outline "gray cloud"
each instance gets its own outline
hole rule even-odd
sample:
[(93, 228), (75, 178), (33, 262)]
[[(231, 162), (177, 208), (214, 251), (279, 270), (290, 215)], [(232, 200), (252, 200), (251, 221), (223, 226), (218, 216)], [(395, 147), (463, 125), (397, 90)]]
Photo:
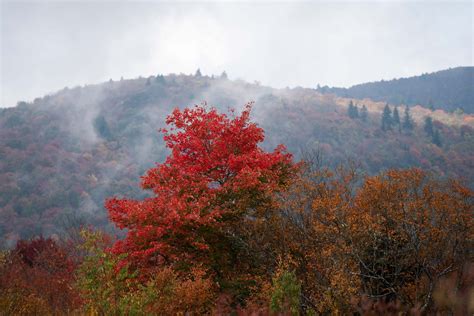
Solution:
[(473, 2), (413, 2), (407, 1), (389, 2), (309, 2), (281, 3), (265, 2), (219, 3), (123, 2), (95, 1), (75, 2), (71, 1), (51, 2), (42, 1), (24, 2), (1, 0), (1, 21), (0, 106), (13, 106), (18, 100), (29, 100), (63, 88), (105, 81), (111, 78), (146, 76), (159, 73), (193, 73), (198, 67), (206, 74), (219, 74), (225, 69), (231, 78), (240, 78), (276, 87), (295, 86), (315, 87), (317, 83), (338, 86), (348, 86), (362, 82), (414, 75), (462, 65), (473, 65)]

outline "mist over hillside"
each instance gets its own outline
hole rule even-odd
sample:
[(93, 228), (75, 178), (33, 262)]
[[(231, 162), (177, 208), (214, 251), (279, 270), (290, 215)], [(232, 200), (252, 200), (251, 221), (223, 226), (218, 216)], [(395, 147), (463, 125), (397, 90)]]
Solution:
[[(468, 114), (448, 113), (441, 110), (432, 111), (422, 107), (411, 107), (410, 114), (415, 126), (411, 131), (398, 126), (385, 131), (381, 130), (381, 116), (385, 103), (368, 100), (347, 99), (305, 88), (276, 89), (246, 82), (229, 80), (225, 74), (216, 77), (197, 75), (173, 75), (115, 81), (81, 87), (67, 88), (29, 103), (21, 102), (15, 107), (0, 110), (0, 230), (4, 247), (11, 246), (18, 239), (42, 234), (47, 235), (64, 233), (69, 227), (89, 223), (113, 231), (103, 206), (105, 198), (112, 196), (142, 197), (146, 195), (139, 188), (140, 176), (157, 162), (162, 162), (167, 152), (158, 129), (164, 127), (165, 118), (176, 107), (187, 107), (205, 102), (227, 113), (233, 107), (238, 113), (247, 102), (255, 101), (251, 116), (266, 132), (264, 147), (269, 150), (282, 143), (299, 159), (301, 150), (319, 152), (324, 164), (333, 167), (349, 161), (355, 162), (364, 173), (373, 174), (389, 168), (419, 167), (433, 172), (442, 177), (454, 177), (471, 181), (474, 177), (474, 117)], [(427, 116), (432, 117), (434, 129), (439, 133), (440, 143), (434, 143), (432, 137), (426, 133), (423, 124)], [(367, 110), (367, 116), (351, 117), (347, 114), (350, 100), (360, 111), (363, 105)], [(405, 107), (398, 107), (402, 118)]]
[(339, 96), (359, 99), (368, 98), (378, 101), (384, 101), (393, 104), (423, 105), (432, 109), (440, 109), (451, 112), (458, 111), (474, 114), (474, 67), (458, 67), (432, 73), (406, 78), (394, 79), (387, 81), (381, 81), (359, 84), (353, 86), (349, 88), (341, 88), (319, 87), (317, 90), (323, 93), (333, 93)]

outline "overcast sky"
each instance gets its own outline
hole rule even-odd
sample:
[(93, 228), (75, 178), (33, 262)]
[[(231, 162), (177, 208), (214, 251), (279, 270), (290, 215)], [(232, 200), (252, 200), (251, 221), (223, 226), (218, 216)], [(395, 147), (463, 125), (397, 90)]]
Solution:
[(278, 3), (263, 1), (257, 3), (198, 3), (90, 1), (32, 1), (28, 2), (1, 0), (0, 106), (14, 106), (19, 99), (28, 101), (63, 88), (115, 79), (171, 73), (194, 73), (198, 67), (205, 74), (219, 74), (225, 70), (231, 79), (239, 78), (252, 82), (256, 80), (274, 87), (299, 86), (314, 87), (318, 84), (334, 86), (350, 86), (357, 83), (410, 76), (452, 67), (473, 65), (473, 17), (474, 13), (473, 2), (393, 1), (308, 2)]

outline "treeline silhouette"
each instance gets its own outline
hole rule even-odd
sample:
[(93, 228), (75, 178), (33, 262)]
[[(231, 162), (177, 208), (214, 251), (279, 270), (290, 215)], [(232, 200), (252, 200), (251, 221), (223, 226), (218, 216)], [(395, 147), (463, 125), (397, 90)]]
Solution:
[(325, 87), (318, 86), (318, 91), (324, 93), (333, 93), (339, 96), (360, 99), (369, 98), (376, 101), (383, 101), (398, 105), (421, 105), (431, 109), (439, 109), (451, 112), (456, 112), (474, 113), (474, 67), (458, 67), (455, 68), (407, 78), (394, 79), (386, 81), (373, 82), (355, 85), (349, 88)]

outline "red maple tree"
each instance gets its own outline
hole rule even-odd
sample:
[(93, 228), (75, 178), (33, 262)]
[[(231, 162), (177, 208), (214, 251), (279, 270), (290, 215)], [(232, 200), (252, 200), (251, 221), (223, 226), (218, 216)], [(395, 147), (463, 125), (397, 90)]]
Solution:
[(149, 267), (160, 263), (199, 258), (209, 251), (217, 237), (211, 238), (212, 232), (222, 230), (230, 221), (234, 225), (244, 218), (254, 219), (261, 216), (262, 206), (270, 207), (272, 194), (286, 186), (289, 179), (298, 167), (292, 161), (292, 157), (281, 144), (272, 152), (266, 152), (257, 145), (264, 140), (264, 131), (249, 119), (252, 103), (248, 103), (240, 116), (220, 114), (213, 108), (208, 109), (204, 106), (197, 106), (183, 110), (175, 109), (166, 121), (170, 129), (162, 129), (167, 147), (172, 151), (165, 162), (149, 170), (142, 178), (142, 187), (153, 191), (153, 196), (140, 201), (134, 200), (113, 198), (106, 200), (106, 206), (113, 221), (122, 229), (128, 229), (126, 238), (115, 243), (112, 250), (116, 253), (127, 253), (126, 262), (138, 267)]

